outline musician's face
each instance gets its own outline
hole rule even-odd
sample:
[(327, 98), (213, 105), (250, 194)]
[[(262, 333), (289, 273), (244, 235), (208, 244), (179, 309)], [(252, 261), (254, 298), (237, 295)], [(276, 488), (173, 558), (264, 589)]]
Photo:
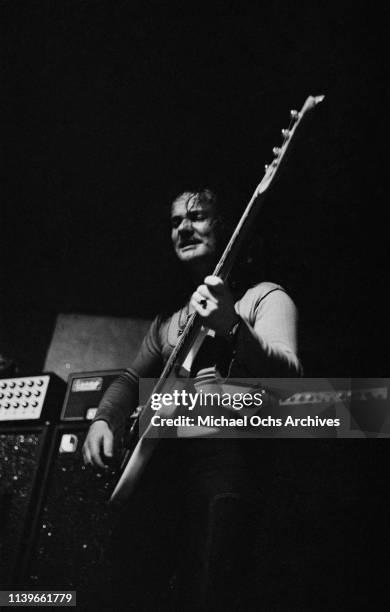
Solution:
[(216, 212), (212, 203), (205, 201), (199, 201), (198, 195), (193, 193), (183, 193), (172, 204), (171, 214), (172, 240), (175, 251), (179, 259), (185, 263), (194, 264), (208, 262), (213, 263), (216, 257), (217, 241), (215, 228), (216, 218)]

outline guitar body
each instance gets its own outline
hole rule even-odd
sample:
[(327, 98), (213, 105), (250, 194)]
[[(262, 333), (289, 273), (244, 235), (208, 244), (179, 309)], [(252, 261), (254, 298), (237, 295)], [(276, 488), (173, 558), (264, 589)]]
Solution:
[[(166, 428), (154, 426), (151, 422), (151, 418), (157, 414), (146, 405), (142, 410), (142, 416), (139, 423), (142, 432), (136, 444), (129, 450), (124, 462), (124, 467), (119, 480), (110, 501), (115, 504), (123, 504), (133, 492), (150, 460), (160, 439), (167, 437), (186, 438), (203, 437), (228, 437), (233, 431), (232, 426), (227, 427), (199, 424), (188, 426), (180, 424)], [(201, 370), (192, 385), (192, 379), (182, 379), (183, 383), (175, 377), (167, 381), (162, 393), (169, 393), (173, 390), (189, 389), (189, 380), (191, 380), (190, 392), (201, 394), (217, 394), (224, 397), (229, 395), (233, 398), (236, 393), (252, 395), (256, 392), (264, 396), (264, 389), (254, 388), (252, 384), (245, 385), (222, 379), (214, 366), (208, 368)], [(207, 420), (211, 412), (215, 421), (223, 417), (228, 418), (230, 422), (245, 417), (249, 418), (259, 410), (257, 406), (241, 408), (238, 412), (234, 407), (233, 399), (231, 404), (222, 407), (198, 406), (190, 413), (195, 420), (202, 419)], [(175, 405), (173, 406), (165, 406), (158, 411), (158, 415), (162, 418), (174, 419), (176, 417), (185, 417), (189, 415), (188, 408)]]
[[(122, 472), (109, 503), (120, 505), (131, 495), (150, 460), (159, 440), (159, 429), (151, 424), (151, 419), (154, 414), (150, 402), (136, 410), (141, 413), (137, 423), (142, 432), (135, 446), (126, 453), (122, 465)], [(197, 356), (208, 334), (213, 335), (207, 328), (201, 327), (193, 342), (185, 355), (182, 364), (178, 359), (174, 370), (183, 380), (183, 388), (187, 386), (185, 382), (191, 375), (192, 367)], [(173, 388), (178, 389), (178, 378), (174, 373), (163, 382), (164, 384), (157, 385), (158, 391), (154, 389), (153, 393), (169, 393)], [(159, 412), (160, 416), (166, 418), (174, 417), (177, 411), (178, 406), (164, 406)], [(137, 436), (135, 424), (132, 428), (133, 437)]]

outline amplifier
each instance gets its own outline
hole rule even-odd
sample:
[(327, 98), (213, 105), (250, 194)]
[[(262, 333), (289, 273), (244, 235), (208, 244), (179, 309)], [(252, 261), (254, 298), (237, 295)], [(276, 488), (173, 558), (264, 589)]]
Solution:
[(50, 469), (40, 516), (35, 529), (33, 545), (19, 564), (19, 583), (22, 587), (36, 590), (64, 588), (77, 591), (78, 606), (82, 609), (106, 609), (102, 604), (102, 595), (112, 592), (110, 585), (112, 577), (108, 548), (114, 517), (106, 504), (115, 483), (115, 470), (111, 469), (101, 472), (83, 466), (82, 447), (90, 423), (69, 421), (57, 425), (53, 437), (53, 443), (48, 461)]
[(335, 390), (331, 391), (327, 390), (313, 391), (305, 391), (294, 394), (285, 399), (280, 401), (281, 405), (289, 406), (303, 404), (333, 403), (342, 401), (347, 402), (366, 402), (376, 400), (388, 400), (388, 390), (386, 386), (379, 386), (377, 387), (358, 389), (353, 389)]
[(59, 412), (57, 409), (61, 404), (65, 388), (65, 384), (56, 374), (46, 373), (47, 374), (0, 379), (0, 422), (33, 421), (33, 422), (51, 420), (57, 417)]
[(31, 525), (33, 510), (37, 505), (42, 483), (45, 477), (46, 460), (49, 444), (49, 438), (48, 427), (44, 425), (22, 426), (18, 425), (14, 427), (10, 426), (6, 429), (0, 426), (0, 587), (4, 588), (11, 585), (18, 569), (20, 555), (26, 544), (26, 526)]
[(61, 414), (61, 420), (66, 421), (91, 421), (95, 416), (98, 405), (104, 393), (111, 384), (125, 370), (121, 369), (119, 370), (107, 370), (88, 372), (72, 373), (69, 375), (66, 394)]
[(0, 586), (14, 584), (19, 568), (21, 558), (31, 546), (31, 535), (35, 530), (49, 469), (48, 460), (54, 424), (58, 421), (65, 391), (65, 383), (52, 373), (35, 376), (0, 379), (0, 556)]
[[(319, 389), (314, 386), (310, 389), (306, 388), (280, 401), (279, 406), (294, 417), (303, 417), (308, 415), (326, 417), (340, 417), (342, 425), (338, 431), (341, 437), (389, 437), (390, 431), (390, 379), (379, 378), (365, 379), (351, 379), (349, 387), (339, 385), (335, 388)], [(315, 429), (311, 433), (315, 436)]]

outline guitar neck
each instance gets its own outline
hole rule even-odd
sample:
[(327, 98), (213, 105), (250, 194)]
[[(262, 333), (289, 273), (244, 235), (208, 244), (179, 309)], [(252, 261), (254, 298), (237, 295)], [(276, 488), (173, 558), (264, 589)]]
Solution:
[(255, 218), (259, 212), (265, 199), (265, 194), (259, 194), (255, 192), (247, 206), (237, 226), (218, 263), (212, 275), (219, 276), (222, 280), (226, 281), (236, 260), (242, 246), (246, 239), (249, 232), (253, 225)]
[(290, 124), (288, 128), (282, 130), (283, 141), (282, 146), (273, 148), (274, 158), (271, 164), (265, 166), (265, 173), (263, 178), (256, 188), (241, 218), (214, 271), (214, 275), (219, 276), (222, 280), (226, 280), (229, 274), (242, 245), (246, 238), (253, 224), (255, 218), (260, 211), (264, 202), (266, 195), (280, 168), (284, 163), (288, 149), (291, 149), (291, 142), (299, 125), (304, 118), (307, 112), (311, 110), (324, 99), (324, 96), (309, 96), (302, 107), (301, 111), (290, 111)]

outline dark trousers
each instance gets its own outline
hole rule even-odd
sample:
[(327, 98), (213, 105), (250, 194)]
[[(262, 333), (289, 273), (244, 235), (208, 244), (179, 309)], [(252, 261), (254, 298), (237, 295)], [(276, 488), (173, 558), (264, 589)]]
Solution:
[(139, 488), (120, 513), (114, 517), (115, 525), (112, 541), (112, 560), (114, 571), (113, 593), (116, 603), (112, 609), (157, 610), (234, 610), (250, 608), (253, 597), (253, 544), (256, 525), (256, 489), (252, 482), (246, 462), (237, 440), (162, 440), (141, 481)]

